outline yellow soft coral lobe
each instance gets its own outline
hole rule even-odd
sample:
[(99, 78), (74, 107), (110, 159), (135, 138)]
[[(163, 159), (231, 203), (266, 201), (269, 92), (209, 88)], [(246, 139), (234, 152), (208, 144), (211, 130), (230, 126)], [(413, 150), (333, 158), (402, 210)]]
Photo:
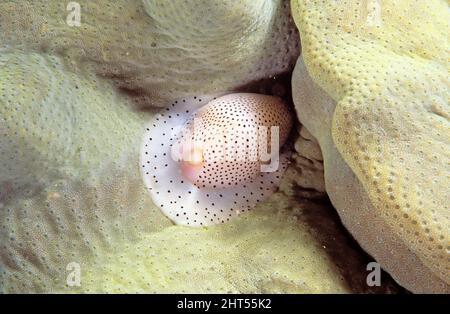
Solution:
[(67, 23), (69, 1), (53, 1), (43, 0), (25, 1), (0, 1), (0, 28), (2, 32), (0, 43), (1, 47), (9, 47), (61, 55), (75, 68), (92, 66), (96, 73), (114, 80), (120, 88), (130, 93), (138, 104), (144, 106), (165, 106), (167, 102), (197, 93), (206, 94), (229, 91), (259, 79), (277, 75), (291, 69), (299, 53), (298, 35), (291, 17), (289, 2), (284, 0), (245, 0), (241, 1), (199, 0), (195, 1), (183, 0), (170, 1), (162, 0), (77, 0), (80, 7), (80, 26), (71, 27)]
[[(361, 293), (376, 292), (389, 293), (398, 291), (388, 278), (381, 287), (368, 287), (366, 284), (364, 260), (353, 249), (349, 249), (345, 236), (341, 234), (339, 225), (328, 217), (328, 208), (311, 204), (305, 206), (280, 193), (274, 193), (266, 205), (246, 215), (240, 216), (229, 223), (207, 228), (188, 228), (181, 226), (172, 226), (160, 232), (144, 235), (141, 240), (125, 245), (119, 254), (106, 254), (98, 257), (95, 263), (84, 273), (82, 286), (72, 288), (70, 292), (105, 293), (242, 293)], [(310, 219), (320, 223), (312, 224)]]
[(136, 241), (142, 233), (158, 231), (170, 224), (149, 199), (139, 174), (138, 155), (140, 137), (145, 120), (137, 113), (128, 108), (132, 106), (126, 99), (114, 92), (111, 85), (90, 74), (76, 74), (69, 72), (58, 57), (31, 53), (27, 54), (17, 52), (3, 53), (0, 58), (0, 293), (34, 292), (38, 293), (61, 291), (66, 287), (67, 267), (70, 263), (78, 263), (83, 271), (101, 255), (114, 252), (123, 243)]
[(303, 50), (303, 59), (314, 81), (328, 93), (337, 103), (332, 120), (332, 136), (338, 150), (362, 184), (378, 217), (382, 217), (395, 235), (399, 237), (427, 268), (444, 282), (450, 285), (449, 238), (449, 175), (450, 171), (449, 74), (449, 29), (450, 13), (447, 0), (413, 1), (409, 0), (395, 1), (318, 1), (292, 0), (294, 20), (299, 27)]

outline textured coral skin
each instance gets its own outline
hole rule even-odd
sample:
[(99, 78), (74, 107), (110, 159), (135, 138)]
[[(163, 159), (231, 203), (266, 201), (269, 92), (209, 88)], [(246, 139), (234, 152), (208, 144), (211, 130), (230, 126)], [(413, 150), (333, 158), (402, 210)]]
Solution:
[(143, 232), (157, 231), (171, 224), (150, 201), (139, 177), (138, 158), (141, 133), (144, 121), (141, 115), (130, 110), (131, 103), (114, 92), (111, 84), (99, 81), (93, 74), (71, 73), (58, 58), (52, 56), (16, 53), (2, 55), (2, 64), (0, 68), (0, 86), (2, 93), (0, 100), (1, 133), (0, 140), (0, 244), (0, 285), (3, 292), (49, 292), (60, 291), (65, 287), (66, 265), (73, 261), (85, 265), (103, 253), (114, 252), (117, 244), (136, 241)]
[(331, 123), (336, 102), (311, 79), (302, 59), (299, 59), (293, 74), (293, 94), (300, 119), (304, 121), (305, 125), (316, 137), (319, 141), (324, 160), (326, 191), (344, 224), (363, 248), (375, 258), (382, 266), (387, 271), (399, 282), (411, 291), (419, 293), (448, 293), (450, 287), (428, 269), (423, 263), (395, 233), (376, 212), (360, 182), (351, 169), (345, 162), (336, 148), (331, 136)]
[[(335, 162), (329, 172), (325, 169), (328, 182), (327, 191), (335, 197), (334, 203), (361, 244), (379, 259), (403, 285), (414, 291), (423, 292), (448, 291), (450, 282), (449, 271), (449, 210), (448, 206), (449, 166), (449, 94), (448, 33), (450, 19), (447, 1), (399, 1), (382, 3), (379, 24), (373, 23), (369, 1), (347, 1), (344, 7), (333, 1), (311, 1), (293, 0), (292, 5), (294, 18), (299, 28), (306, 68), (313, 79), (335, 102), (321, 113), (316, 111), (316, 119), (302, 117), (301, 112), (310, 105), (300, 98), (295, 100), (301, 120), (319, 140), (328, 159), (339, 154), (356, 176), (350, 170), (340, 178), (359, 191), (357, 197), (349, 190), (337, 196), (337, 188), (329, 186), (341, 174), (335, 169), (345, 163)], [(358, 205), (358, 196), (369, 202), (369, 210), (363, 215), (360, 208), (348, 205), (353, 197)], [(381, 231), (389, 232), (394, 246), (387, 246), (375, 235)], [(359, 225), (370, 219), (377, 226), (361, 233)], [(300, 66), (293, 77), (304, 76), (305, 69)], [(403, 247), (400, 254), (391, 254), (395, 247)], [(354, 211), (360, 221), (349, 218)], [(327, 125), (331, 126), (331, 134), (327, 134)], [(332, 120), (324, 124), (323, 119)]]
[(329, 209), (319, 203), (302, 203), (281, 193), (275, 193), (265, 205), (229, 223), (209, 228), (187, 228), (176, 226), (165, 229), (161, 232), (147, 235), (141, 241), (125, 248), (120, 255), (109, 254), (99, 257), (96, 267), (91, 267), (85, 276), (82, 292), (138, 293), (144, 292), (185, 293), (243, 293), (360, 293), (379, 292), (388, 293), (398, 291), (389, 279), (380, 288), (371, 288), (366, 285), (365, 268), (365, 260), (354, 250), (350, 248), (348, 239), (342, 234), (337, 222), (329, 216)]
[(257, 0), (233, 1), (211, 0), (194, 1), (184, 0), (114, 0), (80, 0), (81, 12), (81, 27), (69, 27), (66, 23), (66, 1), (33, 0), (29, 1), (1, 1), (0, 6), (0, 27), (2, 34), (0, 42), (3, 46), (54, 53), (65, 57), (74, 68), (92, 66), (97, 73), (115, 80), (118, 86), (130, 92), (141, 106), (166, 106), (168, 101), (189, 96), (193, 93), (209, 93), (225, 92), (252, 81), (276, 75), (292, 68), (299, 53), (299, 41), (295, 26), (290, 15), (289, 1), (275, 0)]
[[(143, 118), (129, 110), (130, 103), (114, 92), (111, 85), (99, 80), (92, 74), (68, 72), (63, 62), (59, 58), (49, 55), (27, 54), (17, 51), (3, 54), (0, 58), (1, 74), (1, 101), (0, 114), (2, 118), (0, 144), (4, 152), (0, 158), (2, 173), (0, 184), (12, 182), (18, 187), (22, 184), (42, 181), (62, 175), (87, 174), (102, 166), (105, 160), (119, 160), (125, 157), (124, 148), (139, 134), (138, 128)], [(105, 119), (101, 125), (97, 120), (108, 115), (111, 119)], [(14, 155), (7, 155), (6, 152), (14, 152)], [(112, 113), (109, 106), (114, 106)]]

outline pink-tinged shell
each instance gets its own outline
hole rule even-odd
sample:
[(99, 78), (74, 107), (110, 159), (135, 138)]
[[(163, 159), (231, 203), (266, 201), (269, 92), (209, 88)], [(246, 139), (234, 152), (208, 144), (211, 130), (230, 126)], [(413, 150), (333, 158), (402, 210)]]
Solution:
[[(141, 164), (144, 181), (154, 201), (168, 217), (178, 224), (198, 226), (226, 222), (232, 217), (249, 210), (276, 190), (279, 184), (280, 178), (288, 163), (288, 153), (277, 150), (286, 142), (292, 125), (291, 115), (287, 106), (282, 100), (276, 97), (256, 94), (238, 93), (211, 99), (211, 97), (196, 97), (176, 101), (153, 121), (147, 128), (141, 155)], [(278, 136), (273, 151), (270, 143), (271, 135), (271, 127), (278, 127)], [(270, 153), (268, 162), (261, 162), (260, 158), (264, 152)], [(270, 169), (269, 164), (277, 168)]]

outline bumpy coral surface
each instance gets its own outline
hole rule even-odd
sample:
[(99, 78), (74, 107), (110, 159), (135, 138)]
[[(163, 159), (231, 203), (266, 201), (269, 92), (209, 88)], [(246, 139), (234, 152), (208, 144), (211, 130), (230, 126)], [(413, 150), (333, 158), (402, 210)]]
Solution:
[(290, 14), (289, 1), (257, 0), (234, 1), (208, 0), (197, 1), (181, 0), (170, 1), (162, 0), (100, 0), (96, 1), (80, 0), (80, 26), (69, 26), (66, 22), (69, 13), (66, 1), (33, 0), (29, 1), (1, 1), (0, 6), (0, 28), (2, 35), (0, 41), (2, 46), (36, 50), (65, 56), (68, 63), (75, 67), (91, 65), (97, 73), (115, 80), (119, 86), (130, 93), (141, 106), (166, 106), (168, 101), (189, 96), (194, 93), (208, 93), (225, 92), (254, 80), (276, 75), (292, 68), (299, 53), (298, 35)]
[(69, 72), (59, 58), (50, 55), (24, 54), (17, 51), (3, 54), (0, 58), (1, 74), (1, 99), (0, 114), (2, 119), (0, 127), (2, 134), (0, 141), (1, 148), (0, 163), (2, 170), (0, 184), (5, 184), (9, 182), (17, 187), (30, 183), (37, 185), (43, 181), (63, 175), (77, 175), (95, 172), (109, 160), (118, 162), (127, 157), (125, 148), (133, 142), (140, 142), (135, 138), (140, 136), (138, 127), (142, 118), (128, 109), (130, 103), (115, 93), (111, 85), (100, 81), (94, 75)]
[(338, 222), (330, 216), (329, 208), (324, 204), (309, 202), (302, 203), (281, 193), (277, 193), (262, 207), (257, 208), (248, 214), (235, 219), (230, 223), (203, 229), (176, 226), (165, 229), (161, 232), (146, 235), (141, 241), (126, 246), (120, 254), (104, 254), (96, 260), (96, 265), (88, 269), (81, 289), (73, 292), (104, 292), (121, 293), (125, 292), (208, 293), (212, 292), (227, 293), (345, 293), (353, 292), (364, 293), (382, 292), (386, 293), (399, 291), (384, 274), (382, 287), (367, 287), (365, 270), (366, 262), (352, 247), (352, 243), (343, 235)]
[[(450, 17), (447, 1), (346, 1), (345, 7), (336, 1), (313, 1), (293, 0), (293, 14), (300, 31), (306, 69), (300, 61), (294, 74), (295, 101), (300, 119), (319, 141), (324, 152), (327, 189), (345, 222), (361, 244), (381, 262), (401, 284), (416, 292), (449, 291), (450, 279), (449, 248), (449, 175), (450, 171), (449, 92), (448, 34)], [(314, 81), (306, 84), (308, 71)], [(308, 86), (312, 89), (308, 93), (304, 86)]]
[(65, 286), (66, 264), (77, 262), (83, 265), (90, 259), (120, 242), (136, 240), (142, 232), (157, 230), (170, 224), (148, 198), (138, 171), (138, 157), (143, 117), (130, 110), (130, 102), (115, 93), (110, 84), (100, 81), (93, 75), (69, 72), (59, 59), (51, 56), (32, 54), (27, 55), (16, 52), (2, 55), (0, 74), (1, 95), (0, 100), (1, 133), (0, 140), (0, 235), (1, 287), (4, 292), (51, 292)]
[[(336, 147), (331, 137), (331, 123), (336, 102), (311, 79), (301, 59), (300, 59), (294, 72), (293, 83), (293, 95), (296, 101), (300, 118), (307, 116), (308, 120), (304, 123), (319, 140), (324, 160), (326, 189), (327, 193), (338, 212), (344, 224), (352, 233), (364, 249), (368, 252), (398, 281), (413, 292), (439, 292), (448, 291), (442, 280), (433, 274), (429, 270), (423, 263), (393, 231), (377, 213), (360, 182), (351, 169), (345, 162)], [(310, 175), (307, 182), (314, 182)]]

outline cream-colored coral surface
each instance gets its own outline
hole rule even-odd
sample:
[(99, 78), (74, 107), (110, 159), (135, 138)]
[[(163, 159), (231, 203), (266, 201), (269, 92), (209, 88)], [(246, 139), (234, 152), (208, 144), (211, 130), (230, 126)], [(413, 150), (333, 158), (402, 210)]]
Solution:
[(290, 15), (289, 1), (257, 0), (234, 1), (208, 0), (195, 1), (189, 0), (114, 0), (78, 0), (80, 25), (71, 27), (67, 20), (71, 21), (69, 1), (23, 0), (19, 1), (1, 1), (0, 6), (0, 29), (2, 34), (0, 41), (1, 47), (12, 47), (63, 55), (73, 67), (92, 67), (97, 74), (114, 80), (118, 87), (130, 93), (139, 106), (166, 106), (168, 101), (198, 93), (223, 93), (254, 80), (276, 75), (291, 68), (295, 62), (299, 51), (298, 33)]
[(334, 1), (294, 1), (292, 5), (293, 15), (299, 28), (302, 45), (302, 58), (298, 63), (293, 75), (294, 100), (299, 118), (319, 141), (324, 155), (326, 189), (345, 224), (361, 245), (370, 253), (404, 286), (414, 292), (448, 292), (450, 283), (449, 244), (449, 173), (450, 149), (449, 98), (450, 87), (448, 54), (450, 50), (448, 35), (450, 16), (447, 1), (346, 1), (345, 7)]

